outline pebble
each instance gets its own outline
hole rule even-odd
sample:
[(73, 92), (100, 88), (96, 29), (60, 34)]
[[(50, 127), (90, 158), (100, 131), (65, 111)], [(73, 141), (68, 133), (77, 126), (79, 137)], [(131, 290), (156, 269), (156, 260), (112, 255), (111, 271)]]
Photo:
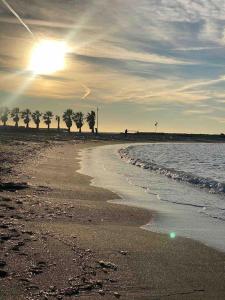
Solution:
[(70, 296), (74, 295), (79, 294), (79, 290), (78, 289), (73, 287), (68, 287), (70, 288), (66, 288), (64, 291), (64, 295), (69, 296)]
[(7, 263), (3, 260), (0, 260), (0, 267), (4, 267), (6, 264)]
[(4, 278), (8, 276), (9, 275), (7, 271), (0, 270), (0, 278)]
[(120, 251), (120, 254), (124, 255), (124, 256), (128, 254), (128, 251)]
[(116, 267), (118, 266), (110, 262), (100, 261), (97, 263), (103, 268), (117, 270), (118, 267)]
[(105, 296), (105, 293), (102, 289), (98, 291), (99, 294), (103, 296), (104, 294)]
[(114, 296), (117, 298), (120, 298), (121, 296), (118, 292), (114, 292)]

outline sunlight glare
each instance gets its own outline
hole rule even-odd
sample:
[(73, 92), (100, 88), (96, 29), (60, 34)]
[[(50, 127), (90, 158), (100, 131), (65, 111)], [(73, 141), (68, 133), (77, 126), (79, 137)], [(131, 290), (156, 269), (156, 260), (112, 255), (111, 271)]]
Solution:
[(29, 70), (33, 72), (35, 74), (40, 74), (47, 75), (56, 72), (65, 68), (65, 56), (68, 50), (67, 44), (66, 43), (62, 41), (50, 40), (42, 40), (34, 46), (31, 56), (29, 67)]

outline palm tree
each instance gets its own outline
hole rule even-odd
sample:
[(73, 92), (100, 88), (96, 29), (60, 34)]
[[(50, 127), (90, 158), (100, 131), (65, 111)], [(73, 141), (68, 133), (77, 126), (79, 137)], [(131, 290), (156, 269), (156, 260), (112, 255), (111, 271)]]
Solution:
[(80, 134), (81, 132), (82, 127), (84, 124), (84, 114), (81, 112), (76, 112), (78, 113), (74, 113), (72, 118), (76, 125), (79, 130)]
[(42, 113), (38, 110), (36, 110), (36, 111), (32, 113), (32, 118), (35, 124), (37, 129), (39, 129), (40, 121), (41, 123), (40, 117), (41, 119)]
[(86, 117), (86, 120), (88, 124), (90, 129), (92, 132), (93, 133), (94, 133), (95, 121), (96, 116), (95, 111), (92, 111), (88, 113)]
[(44, 121), (44, 122), (47, 126), (48, 130), (50, 129), (50, 125), (53, 117), (53, 113), (51, 111), (47, 111), (44, 115), (43, 117)]
[(61, 119), (59, 115), (56, 115), (55, 120), (56, 118), (57, 124), (57, 128), (59, 132), (60, 129), (60, 121)]
[(67, 109), (63, 114), (63, 121), (65, 122), (68, 129), (68, 131), (69, 133), (72, 126), (72, 118), (74, 114), (73, 110), (71, 109)]
[(13, 109), (12, 108), (11, 114), (11, 118), (12, 116), (14, 123), (15, 121), (15, 127), (18, 127), (19, 120), (20, 118), (19, 117), (20, 111), (18, 107), (17, 107)]
[(0, 110), (0, 118), (4, 126), (6, 126), (7, 120), (8, 122), (9, 109), (6, 107), (2, 108)]
[(21, 116), (23, 120), (26, 125), (26, 128), (29, 128), (29, 124), (31, 120), (31, 111), (29, 109), (25, 109), (21, 114)]

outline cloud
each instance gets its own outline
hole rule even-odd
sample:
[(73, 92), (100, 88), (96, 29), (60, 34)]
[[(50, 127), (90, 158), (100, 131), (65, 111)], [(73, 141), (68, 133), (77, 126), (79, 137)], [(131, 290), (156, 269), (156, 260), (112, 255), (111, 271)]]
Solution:
[(183, 113), (183, 114), (188, 115), (201, 115), (210, 114), (215, 110), (211, 109), (191, 109), (189, 110), (185, 110)]
[(85, 85), (83, 84), (81, 84), (85, 91), (85, 92), (81, 99), (84, 100), (91, 94), (91, 89)]
[(167, 56), (160, 55), (152, 53), (147, 53), (131, 51), (121, 47), (117, 47), (112, 45), (92, 45), (84, 49), (80, 49), (78, 48), (75, 53), (75, 54), (92, 57), (101, 58), (108, 58), (118, 60), (136, 61), (150, 63), (158, 64), (179, 65), (183, 65), (194, 64), (197, 62), (190, 62), (183, 60), (177, 59)]
[[(138, 1), (130, 0), (104, 0), (82, 1), (10, 0), (11, 4), (38, 38), (45, 37), (67, 40), (71, 48), (71, 52), (68, 57), (66, 70), (53, 76), (38, 76), (20, 97), (34, 97), (37, 104), (43, 99), (52, 104), (66, 101), (87, 103), (88, 106), (97, 101), (103, 105), (111, 103), (124, 103), (141, 105), (145, 109), (151, 112), (163, 113), (165, 105), (168, 111), (175, 111), (174, 105), (181, 104), (183, 108), (184, 114), (196, 116), (201, 113), (207, 115), (211, 107), (197, 107), (201, 104), (204, 105), (217, 102), (218, 107), (223, 106), (224, 93), (222, 89), (225, 80), (224, 73), (225, 60), (223, 47), (225, 39), (225, 0), (212, 1), (208, 0), (142, 0)], [(25, 72), (32, 43), (23, 27), (9, 13), (4, 7), (0, 5), (0, 35), (1, 39), (0, 50), (0, 67), (1, 75), (7, 79), (9, 74), (16, 74), (13, 80), (8, 79), (0, 82), (0, 91), (14, 93), (30, 75)]]
[(193, 52), (198, 51), (206, 51), (210, 50), (223, 49), (223, 47), (221, 46), (217, 46), (219, 47), (193, 47), (187, 48), (189, 47), (185, 48), (176, 48), (172, 50), (177, 51), (184, 51), (188, 52), (188, 51), (192, 52), (193, 50)]
[(179, 92), (182, 92), (188, 90), (192, 90), (199, 87), (208, 86), (212, 85), (225, 81), (225, 75), (219, 78), (206, 81), (203, 81), (195, 82), (191, 84), (190, 84), (178, 89)]
[[(26, 24), (39, 27), (44, 27), (55, 28), (74, 29), (75, 26), (73, 24), (69, 23), (64, 23), (55, 21), (51, 21), (35, 19), (31, 19), (25, 18), (24, 21)], [(18, 24), (18, 21), (15, 19), (11, 17), (2, 16), (1, 18), (0, 16), (0, 21), (1, 23)], [(77, 26), (78, 29), (81, 26)]]

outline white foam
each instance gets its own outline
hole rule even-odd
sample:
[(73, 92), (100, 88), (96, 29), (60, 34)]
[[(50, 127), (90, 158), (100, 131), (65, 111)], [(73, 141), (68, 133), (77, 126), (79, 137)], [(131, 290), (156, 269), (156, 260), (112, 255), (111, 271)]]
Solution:
[(180, 143), (155, 143), (153, 144), (148, 144), (136, 146), (131, 146), (120, 150), (121, 157), (125, 158), (128, 161), (136, 166), (155, 171), (172, 179), (189, 183), (202, 188), (208, 188), (210, 192), (219, 193), (225, 193), (225, 176), (224, 172), (225, 158), (224, 154), (225, 152), (225, 144), (211, 143), (188, 143), (184, 144)]
[[(175, 232), (177, 236), (181, 236), (200, 241), (206, 245), (217, 249), (221, 251), (225, 251), (225, 222), (219, 219), (213, 218), (205, 214), (206, 206), (183, 205), (185, 196), (185, 203), (193, 203), (192, 198), (204, 198), (206, 203), (214, 201), (217, 202), (216, 196), (197, 189), (191, 186), (171, 180), (159, 174), (140, 168), (138, 168), (121, 160), (118, 154), (119, 149), (129, 145), (111, 145), (107, 146), (103, 146), (82, 150), (81, 155), (81, 168), (80, 172), (93, 177), (92, 184), (95, 186), (106, 188), (118, 194), (123, 199), (112, 201), (119, 204), (124, 204), (156, 211), (153, 221), (148, 224), (141, 227), (154, 232), (164, 233), (169, 235), (171, 232)], [(164, 199), (158, 195), (165, 195)], [(174, 202), (168, 201), (172, 199), (176, 200)], [(166, 199), (168, 194), (169, 200)]]

